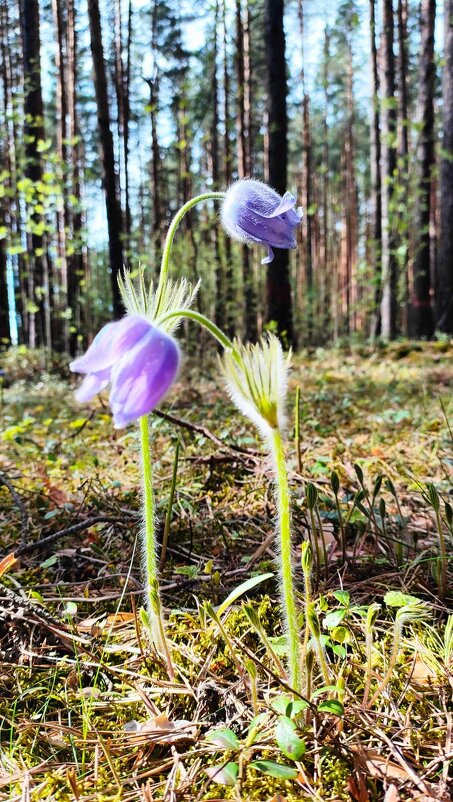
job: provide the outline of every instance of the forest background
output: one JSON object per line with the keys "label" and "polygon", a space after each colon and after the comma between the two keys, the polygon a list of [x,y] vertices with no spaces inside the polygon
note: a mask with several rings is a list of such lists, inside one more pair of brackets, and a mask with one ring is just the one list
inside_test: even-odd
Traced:
{"label": "forest background", "polygon": [[212,221],[219,210],[208,206],[188,215],[176,248],[173,272],[204,279],[197,304],[229,332],[254,340],[265,327],[280,331],[289,343],[302,345],[334,343],[346,337],[364,338],[429,337],[453,332],[453,0],[436,8],[436,0],[381,0],[317,3],[305,0],[218,0],[193,4],[160,0],[51,0],[0,0],[0,340],[75,352],[85,346],[103,322],[122,313],[116,278],[124,265],[157,273],[163,238],[173,213],[193,195],[207,189],[223,189],[235,179],[249,176],[269,182],[278,191],[292,190],[305,210],[296,252],[281,251],[267,268],[260,266],[261,253],[230,241]]}

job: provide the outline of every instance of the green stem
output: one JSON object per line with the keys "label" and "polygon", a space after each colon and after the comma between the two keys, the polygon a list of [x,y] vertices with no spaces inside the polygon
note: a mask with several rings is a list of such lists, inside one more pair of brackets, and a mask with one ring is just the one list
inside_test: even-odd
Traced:
{"label": "green stem", "polygon": [[305,692],[310,700],[310,693],[309,689],[310,681],[310,672],[307,661],[308,650],[308,646],[310,635],[310,630],[308,622],[307,612],[311,603],[311,589],[310,572],[303,570],[304,580],[304,636],[302,650],[301,663],[304,669],[305,675]]}
{"label": "green stem", "polygon": [[142,464],[143,490],[143,534],[145,561],[146,596],[151,638],[158,652],[167,658],[168,648],[165,642],[165,636],[163,623],[161,619],[161,611],[159,600],[155,595],[158,591],[158,573],[156,551],[155,519],[152,468],[148,415],[140,417],[140,429]]}
{"label": "green stem", "polygon": [[290,496],[283,443],[280,431],[276,428],[273,432],[270,444],[274,462],[277,490],[278,521],[280,540],[282,592],[285,621],[289,640],[289,659],[290,679],[292,687],[299,693],[301,689],[300,666],[299,632],[295,591],[293,581],[292,550],[291,545],[290,514]]}
{"label": "green stem", "polygon": [[438,586],[439,590],[439,597],[443,600],[445,597],[447,589],[447,555],[446,544],[439,510],[438,507],[435,511],[436,518],[436,522],[439,538],[441,562],[441,568]]}
{"label": "green stem", "polygon": [[197,203],[207,200],[222,200],[225,196],[225,192],[208,192],[194,197],[181,207],[173,219],[167,233],[162,256],[159,281],[156,293],[156,304],[155,308],[157,316],[161,305],[163,289],[166,283],[170,260],[172,246],[175,234],[180,222],[187,212],[191,210]]}
{"label": "green stem", "polygon": [[237,363],[242,366],[242,361],[239,353],[231,341],[218,326],[208,318],[202,314],[193,310],[181,309],[183,310],[173,310],[156,319],[156,325],[160,325],[170,319],[179,317],[189,319],[198,323],[210,332],[215,339],[222,345],[225,350],[231,350]]}
{"label": "green stem", "polygon": [[372,707],[387,686],[390,680],[396,664],[398,656],[402,632],[402,626],[399,622],[395,622],[395,626],[392,650],[387,671],[378,688],[368,703],[363,705],[367,708]]}
{"label": "green stem", "polygon": [[337,493],[335,493],[335,499],[338,518],[341,538],[342,556],[342,565],[345,565],[347,559],[346,548],[346,539],[343,522],[341,509],[339,499]]}

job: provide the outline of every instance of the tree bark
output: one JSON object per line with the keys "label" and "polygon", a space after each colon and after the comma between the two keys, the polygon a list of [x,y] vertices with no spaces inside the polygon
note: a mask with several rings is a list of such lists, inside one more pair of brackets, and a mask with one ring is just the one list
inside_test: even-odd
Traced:
{"label": "tree bark", "polygon": [[397,113],[395,105],[395,72],[394,47],[394,23],[393,0],[383,0],[383,29],[384,111],[383,115],[384,131],[384,160],[382,206],[382,250],[381,315],[381,333],[384,339],[395,339],[397,332],[397,302],[398,282],[397,263],[395,251],[396,245],[396,236],[392,206],[396,166],[396,139]]}
{"label": "tree bark", "polygon": [[89,19],[91,48],[93,64],[99,135],[102,160],[104,189],[107,217],[109,245],[109,256],[111,277],[113,312],[115,318],[121,317],[123,309],[121,298],[118,286],[118,276],[123,269],[122,216],[119,198],[118,178],[115,169],[113,139],[110,121],[110,114],[107,89],[107,82],[102,38],[100,12],[98,0],[88,0],[88,13]]}
{"label": "tree bark", "polygon": [[441,219],[441,231],[437,280],[436,285],[436,302],[437,324],[439,330],[449,334],[453,334],[453,0],[445,0],[444,7],[444,60],[442,86],[443,109],[442,118],[442,155],[440,171]]}
{"label": "tree bark", "polygon": [[[44,177],[41,154],[38,149],[38,140],[44,140],[44,117],[41,77],[40,52],[40,25],[39,0],[22,0],[21,11],[24,81],[25,90],[24,95],[25,174],[37,188]],[[28,323],[29,343],[30,347],[43,344],[51,348],[49,271],[46,252],[46,243],[44,237],[36,231],[28,235],[28,252],[29,256],[28,287],[29,317]],[[39,226],[42,217],[32,208],[30,214],[32,226]]]}
{"label": "tree bark", "polygon": [[61,0],[52,0],[52,7],[57,43],[55,58],[57,73],[56,100],[57,114],[57,145],[58,163],[57,167],[61,186],[61,196],[58,200],[57,213],[57,249],[59,265],[59,276],[61,276],[61,286],[58,286],[58,300],[54,301],[54,311],[52,324],[54,347],[69,350],[69,331],[68,320],[66,316],[61,317],[61,313],[65,312],[68,299],[68,280],[67,247],[66,239],[69,226],[68,190],[67,186],[68,140],[68,130],[67,126],[68,110],[66,42],[66,21],[63,11]]}
{"label": "tree bark", "polygon": [[82,309],[81,294],[81,284],[84,279],[88,279],[88,265],[84,257],[82,201],[82,183],[81,148],[77,101],[78,67],[76,16],[74,0],[67,0],[67,85],[69,120],[71,187],[71,192],[74,198],[74,208],[71,209],[70,224],[71,253],[68,257],[68,306],[71,311],[71,321],[69,341],[69,350],[72,356],[76,354],[78,337],[82,336],[82,323],[83,325],[83,337],[89,340],[87,309]]}
{"label": "tree bark", "polygon": [[372,329],[371,333],[373,337],[379,333],[380,327],[380,288],[382,273],[382,191],[381,168],[381,138],[379,96],[380,87],[378,57],[376,41],[376,0],[370,0],[370,32],[372,79],[372,122],[370,128],[371,174],[371,189],[372,219],[371,230],[372,236],[371,251],[375,280],[375,308],[372,321]]}
{"label": "tree bark", "polygon": [[413,284],[411,336],[431,338],[435,330],[431,305],[431,241],[430,232],[432,188],[432,177],[434,165],[434,110],[435,64],[434,41],[436,0],[422,0],[421,15],[421,44],[419,74],[418,119],[420,126],[416,161],[418,170],[415,230],[415,246],[413,268]]}
{"label": "tree bark", "polygon": [[304,27],[304,17],[303,0],[298,0],[298,12],[302,54],[301,83],[303,96],[302,101],[302,131],[304,168],[302,178],[302,195],[304,206],[304,218],[305,270],[306,303],[307,313],[306,323],[307,343],[311,344],[313,340],[314,306],[313,262],[312,231],[313,227],[312,192],[313,181],[312,170],[312,153],[309,104],[309,97],[306,89],[305,78]]}
{"label": "tree bark", "polygon": [[[250,30],[248,24],[244,24],[244,15],[241,0],[236,0],[236,66],[237,88],[237,137],[238,159],[238,174],[240,179],[251,177],[251,133],[250,129],[251,121],[251,114],[250,103],[251,99],[250,44]],[[242,245],[242,279],[244,295],[245,317],[245,338],[249,341],[256,341],[258,335],[257,322],[257,304],[256,291],[251,254],[248,245]],[[248,0],[246,0],[246,18],[248,21]]]}
{"label": "tree bark", "polygon": [[[232,160],[230,136],[230,79],[228,59],[228,44],[226,14],[227,10],[227,2],[223,0],[222,11],[223,33],[223,109],[225,130],[224,131],[224,174],[226,187],[230,186],[232,179]],[[229,236],[224,236],[225,264],[225,326],[227,335],[232,338],[236,335],[236,310],[235,299],[236,291],[234,266],[232,255],[231,240]]]}
{"label": "tree bark", "polygon": [[[267,80],[268,130],[269,146],[268,158],[269,166],[269,184],[282,195],[286,192],[287,181],[288,151],[287,142],[287,91],[284,24],[284,0],[265,0],[265,33]],[[289,255],[287,250],[277,249],[275,253],[275,258],[267,267],[267,282],[266,286],[267,302],[266,318],[268,322],[275,321],[277,333],[290,345],[294,342],[291,289],[289,267]]]}
{"label": "tree bark", "polygon": [[[218,65],[218,38],[219,16],[219,0],[216,0],[215,7],[212,49],[212,110],[211,133],[211,161],[212,187],[214,191],[218,191],[220,186],[219,143],[219,90],[217,69]],[[218,225],[213,225],[212,232],[215,261],[215,322],[220,329],[224,329],[225,319],[225,292],[224,269],[221,250]]]}

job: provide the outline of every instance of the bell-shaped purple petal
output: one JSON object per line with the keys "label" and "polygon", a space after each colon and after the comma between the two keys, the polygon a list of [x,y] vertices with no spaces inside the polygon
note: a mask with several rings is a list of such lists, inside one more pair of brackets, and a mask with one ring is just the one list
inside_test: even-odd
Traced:
{"label": "bell-shaped purple petal", "polygon": [[112,385],[110,395],[110,402],[116,428],[122,428],[134,420],[150,412],[163,398],[174,381],[178,372],[180,355],[176,341],[160,329],[150,326],[146,333],[133,348],[124,353],[118,364],[112,369]]}
{"label": "bell-shaped purple petal", "polygon": [[110,380],[110,369],[108,369],[95,373],[87,374],[75,394],[76,399],[80,404],[88,401],[107,387]]}
{"label": "bell-shaped purple petal", "polygon": [[70,371],[84,373],[96,373],[111,368],[121,357],[125,352],[136,344],[150,328],[150,323],[144,318],[138,316],[128,315],[118,321],[106,324],[96,336],[85,354],[70,363]]}
{"label": "bell-shaped purple petal", "polygon": [[222,222],[227,232],[233,237],[247,243],[259,243],[268,246],[268,254],[262,261],[263,265],[273,260],[272,247],[287,249],[296,247],[295,228],[300,224],[302,217],[299,210],[295,210],[296,200],[290,192],[286,192],[282,197],[271,188],[259,181],[245,179],[237,182],[228,189],[222,207]]}

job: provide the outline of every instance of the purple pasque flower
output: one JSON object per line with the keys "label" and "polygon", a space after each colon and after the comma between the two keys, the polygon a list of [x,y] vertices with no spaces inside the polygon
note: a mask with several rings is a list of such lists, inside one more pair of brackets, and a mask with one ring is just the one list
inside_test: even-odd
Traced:
{"label": "purple pasque flower", "polygon": [[148,413],[157,406],[175,380],[179,368],[180,354],[176,341],[168,334],[142,317],[134,315],[127,315],[121,320],[107,324],[101,329],[84,355],[71,362],[70,367],[71,371],[87,374],[76,394],[77,401],[87,402],[111,382],[111,387],[109,399],[113,414],[115,428],[122,428],[138,418]]}
{"label": "purple pasque flower", "polygon": [[236,239],[250,244],[259,243],[267,246],[268,252],[266,257],[262,260],[262,264],[266,264],[272,261],[274,257],[272,248],[291,249],[296,247],[295,230],[302,220],[302,214],[300,209],[296,209],[296,198],[288,191],[282,197],[274,190],[262,182],[251,179],[242,179],[233,184],[227,191],[222,205],[221,216],[223,225],[229,235]]}

